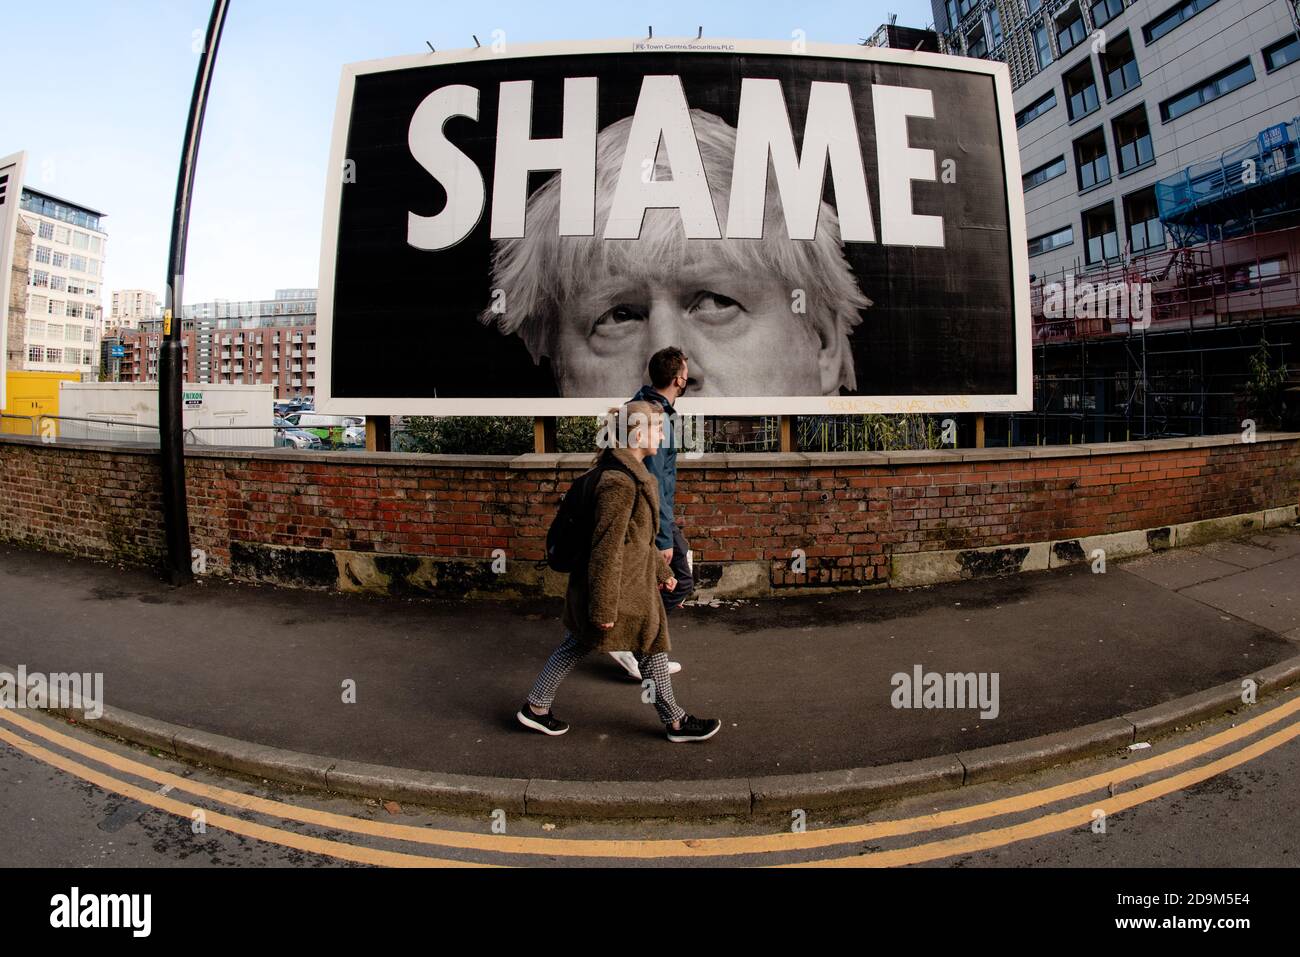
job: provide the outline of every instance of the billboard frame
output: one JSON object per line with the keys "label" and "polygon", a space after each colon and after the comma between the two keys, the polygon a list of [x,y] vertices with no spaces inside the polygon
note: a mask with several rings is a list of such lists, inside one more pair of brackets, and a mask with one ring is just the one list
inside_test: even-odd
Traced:
{"label": "billboard frame", "polygon": [[[626,400],[626,396],[605,397],[453,398],[336,397],[331,394],[334,291],[346,153],[356,81],[364,75],[502,58],[522,58],[600,54],[727,53],[869,61],[988,75],[994,82],[997,116],[1005,170],[1012,284],[1016,392],[1011,393],[954,395],[685,397],[676,404],[682,413],[726,416],[897,413],[976,413],[1032,410],[1032,325],[1030,313],[1028,253],[1020,161],[1009,68],[1004,63],[968,57],[841,44],[802,43],[797,51],[791,42],[703,38],[625,39],[509,45],[499,51],[490,46],[355,62],[342,67],[326,178],[317,307],[316,407],[324,412],[366,415],[434,415],[533,416],[598,415]],[[629,383],[628,395],[637,387]]]}
{"label": "billboard frame", "polygon": [[8,328],[13,267],[13,260],[16,250],[16,235],[25,173],[26,151],[20,151],[5,157],[0,157],[0,173],[11,170],[6,188],[6,200],[0,220],[0,347],[6,351],[0,359],[0,410],[3,410],[8,392],[7,365]]}

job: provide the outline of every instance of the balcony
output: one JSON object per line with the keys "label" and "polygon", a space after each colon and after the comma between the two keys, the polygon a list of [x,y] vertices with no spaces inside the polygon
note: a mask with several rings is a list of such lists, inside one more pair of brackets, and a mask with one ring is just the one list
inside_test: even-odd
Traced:
{"label": "balcony", "polygon": [[[1260,132],[1255,138],[1228,149],[1218,157],[1195,164],[1154,184],[1160,217],[1165,223],[1198,227],[1221,221],[1249,195],[1252,214],[1257,215],[1267,209],[1275,197],[1280,204],[1300,186],[1293,177],[1300,171],[1300,116],[1287,123],[1276,125]],[[1254,177],[1245,176],[1242,172],[1254,168]]]}

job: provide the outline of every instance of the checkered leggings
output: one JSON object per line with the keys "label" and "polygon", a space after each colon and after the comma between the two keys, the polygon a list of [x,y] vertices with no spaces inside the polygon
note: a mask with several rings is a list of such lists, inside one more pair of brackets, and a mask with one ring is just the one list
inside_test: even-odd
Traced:
{"label": "checkered leggings", "polygon": [[[549,711],[561,683],[590,650],[581,647],[573,634],[566,630],[564,642],[553,652],[528,695],[528,701],[535,706]],[[644,682],[648,679],[653,682],[653,702],[661,721],[667,725],[684,717],[686,713],[674,700],[667,654],[662,652],[650,655],[635,654]]]}

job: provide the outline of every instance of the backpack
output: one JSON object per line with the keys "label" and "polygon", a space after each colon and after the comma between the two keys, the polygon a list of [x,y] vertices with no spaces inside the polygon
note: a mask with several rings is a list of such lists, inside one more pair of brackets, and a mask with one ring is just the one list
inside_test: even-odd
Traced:
{"label": "backpack", "polygon": [[598,483],[605,469],[614,469],[636,478],[626,466],[611,455],[603,455],[595,467],[576,478],[564,496],[548,531],[546,541],[546,565],[557,572],[570,573],[585,567],[590,557],[591,541],[595,526],[595,496]]}

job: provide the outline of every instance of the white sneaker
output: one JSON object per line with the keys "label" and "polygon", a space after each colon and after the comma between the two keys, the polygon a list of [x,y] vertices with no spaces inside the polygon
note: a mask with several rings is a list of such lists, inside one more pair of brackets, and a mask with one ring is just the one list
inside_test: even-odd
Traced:
{"label": "white sneaker", "polygon": [[[642,677],[636,658],[631,652],[623,651],[613,651],[608,654],[621,665],[630,678],[640,681]],[[674,661],[669,661],[669,675],[678,674],[682,669],[681,663]]]}

